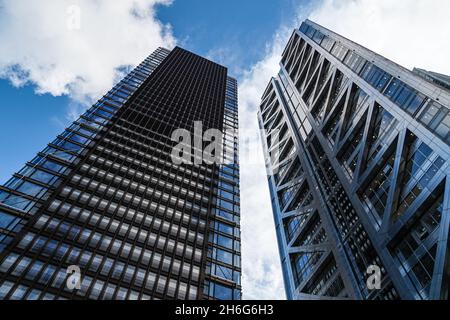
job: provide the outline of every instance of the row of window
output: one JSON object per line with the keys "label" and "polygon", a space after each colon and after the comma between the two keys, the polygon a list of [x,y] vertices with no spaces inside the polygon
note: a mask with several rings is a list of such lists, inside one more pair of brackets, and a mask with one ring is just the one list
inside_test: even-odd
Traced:
{"label": "row of window", "polygon": [[[125,243],[121,249],[121,241],[113,241],[107,256],[100,253],[95,254],[88,249],[81,249],[77,247],[42,236],[37,236],[32,233],[27,233],[20,243],[19,248],[25,249],[29,252],[36,253],[42,258],[50,257],[56,263],[64,262],[68,265],[76,265],[80,267],[83,273],[89,270],[93,275],[98,272],[106,277],[110,276],[117,281],[121,280],[130,283],[135,271],[144,271],[150,266],[155,269],[168,272],[175,277],[179,275],[183,278],[197,282],[200,275],[200,267],[191,264],[188,260],[182,261],[176,258],[161,254],[157,252],[145,249]],[[110,244],[104,237],[99,248],[102,252],[107,251]],[[25,268],[18,270],[19,265],[13,275],[21,276]],[[13,262],[9,263],[7,258],[4,263],[11,266]],[[144,270],[138,267],[143,266]]]}
{"label": "row of window", "polygon": [[[121,222],[97,215],[93,215],[89,216],[87,212],[83,211],[84,215],[80,215],[80,218],[84,218],[88,219],[89,223],[99,229],[104,228],[112,233],[131,241],[136,241],[142,244],[148,244],[152,246],[156,246],[162,250],[167,246],[166,250],[173,251],[176,246],[176,253],[192,258],[193,253],[196,259],[201,259],[202,253],[200,249],[196,249],[184,242],[176,242],[171,239],[167,240],[165,236],[150,232],[141,228],[138,228],[127,223]],[[84,229],[76,225],[65,222],[58,223],[59,219],[53,218],[47,226],[49,232],[55,232],[62,237],[71,239],[81,243],[92,236],[92,241],[91,245],[95,247],[102,236],[103,235],[86,228]],[[194,240],[194,233],[188,233],[188,238]],[[202,237],[200,236],[195,241],[202,241]],[[42,216],[41,219],[46,219],[46,216]],[[176,231],[175,226],[172,230]]]}
{"label": "row of window", "polygon": [[[54,200],[49,208],[50,211],[69,216],[75,221],[86,222],[95,227],[115,233],[123,236],[127,235],[129,229],[131,239],[136,238],[136,234],[142,232],[138,228],[146,227],[149,230],[161,231],[166,234],[170,234],[175,237],[179,237],[193,243],[197,242],[200,246],[203,242],[203,233],[199,232],[204,230],[205,226],[205,221],[177,211],[169,210],[163,213],[163,218],[172,222],[162,220],[155,215],[151,215],[129,208],[123,206],[119,206],[115,203],[111,203],[105,211],[101,215],[72,205],[68,203],[63,203],[58,200]],[[198,227],[195,232],[180,225],[182,222],[193,228]],[[110,219],[105,213],[109,213],[114,219]],[[115,219],[124,218],[121,222]],[[133,225],[130,230],[130,224],[134,224]],[[140,227],[133,226],[136,225]]]}
{"label": "row of window", "polygon": [[[154,290],[156,293],[163,294],[180,299],[197,299],[197,287],[182,281],[175,280],[162,275],[157,276],[155,273],[138,268],[137,269],[130,265],[125,268],[116,263],[111,276],[115,277],[119,274],[123,273],[122,279],[119,285],[109,282],[83,274],[81,278],[81,289],[76,291],[76,294],[80,296],[86,296],[93,300],[102,299],[107,300],[112,299],[121,300],[150,299],[149,295],[145,293],[141,295],[138,291],[131,290],[123,285],[129,284],[150,291]],[[42,285],[49,285],[56,290],[65,290],[69,295],[73,292],[67,288],[66,282],[68,279],[68,275],[65,270],[50,264],[46,264],[38,260],[33,261],[27,257],[20,258],[15,254],[10,254],[4,261],[0,267],[0,271],[7,272],[15,264],[15,269],[10,271],[10,274],[18,276],[24,275],[27,279],[36,281]],[[27,294],[27,286],[21,285],[13,289],[13,283],[6,281],[0,286],[0,299],[6,298],[14,300],[24,299],[29,300],[38,299],[40,292],[38,289],[29,290]],[[54,297],[49,294],[48,298],[52,299]],[[103,266],[100,272],[106,268]],[[107,268],[107,273],[111,270]]]}
{"label": "row of window", "polygon": [[[198,188],[202,188],[208,191],[208,184],[211,180],[211,178],[190,170],[189,169],[183,170],[184,167],[179,167],[179,171],[183,172],[187,175],[205,182],[200,184],[194,184],[195,179],[183,179],[179,173],[179,175],[175,175],[166,170],[157,167],[152,165],[148,162],[140,161],[132,157],[121,154],[120,153],[101,146],[97,146],[96,150],[119,159],[123,161],[125,166],[120,166],[118,161],[114,161],[108,160],[100,156],[90,155],[89,159],[93,161],[97,161],[101,164],[114,169],[119,169],[122,173],[129,172],[133,176],[139,179],[150,176],[148,175],[144,175],[143,171],[139,171],[129,167],[136,166],[152,172],[156,172],[162,175],[168,176],[179,181],[190,184]],[[99,170],[95,168],[88,168],[95,173]]]}

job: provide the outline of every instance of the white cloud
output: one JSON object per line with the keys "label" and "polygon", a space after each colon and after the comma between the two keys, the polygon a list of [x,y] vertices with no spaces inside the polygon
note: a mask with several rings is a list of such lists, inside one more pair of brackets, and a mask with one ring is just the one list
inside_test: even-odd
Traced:
{"label": "white cloud", "polygon": [[[296,21],[282,26],[268,45],[266,56],[244,73],[240,80],[239,92],[241,143],[257,130],[256,113],[261,96],[271,77],[277,74],[282,51],[293,29],[299,27],[301,21],[308,18],[390,59],[408,68],[419,67],[443,73],[450,74],[450,65],[447,60],[450,55],[450,43],[447,38],[450,33],[450,24],[447,19],[450,8],[450,1],[446,0],[323,0],[299,7]],[[241,193],[243,249],[243,277],[244,299],[276,299],[284,297],[280,264],[264,165],[255,163],[254,159],[241,159]],[[245,148],[240,153],[246,155]]]}
{"label": "white cloud", "polygon": [[241,144],[240,148],[241,190],[241,205],[243,280],[243,298],[248,299],[281,299],[285,298],[280,261],[267,181],[265,168],[262,154],[261,141],[257,135],[258,127],[256,112],[261,97],[271,77],[278,73],[278,64],[284,46],[291,33],[291,29],[281,28],[274,37],[273,42],[266,48],[267,52],[266,57],[244,73],[240,80],[239,87],[239,111]]}
{"label": "white cloud", "polygon": [[[155,17],[155,5],[169,5],[172,0],[134,0],[130,1],[86,0],[43,0],[37,1],[15,0],[0,0],[0,78],[8,78],[16,87],[29,83],[33,84],[38,94],[50,93],[55,96],[67,95],[76,102],[84,104],[90,103],[112,87],[114,81],[117,81],[121,74],[118,69],[124,66],[135,65],[141,61],[158,46],[173,47],[176,42],[172,35],[170,26],[161,24]],[[77,12],[81,13],[77,20]]]}

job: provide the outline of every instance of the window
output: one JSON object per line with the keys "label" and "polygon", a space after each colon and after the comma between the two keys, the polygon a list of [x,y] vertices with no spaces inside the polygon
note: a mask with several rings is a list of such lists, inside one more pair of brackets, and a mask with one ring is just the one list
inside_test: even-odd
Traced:
{"label": "window", "polygon": [[39,197],[43,195],[47,189],[43,187],[36,185],[32,183],[24,181],[17,189],[17,191],[18,191],[33,197]]}
{"label": "window", "polygon": [[228,210],[233,211],[233,204],[227,201],[221,200],[219,200],[219,205],[223,208]]}
{"label": "window", "polygon": [[32,161],[32,162],[34,165],[38,165],[44,168],[52,171],[58,173],[62,173],[65,171],[66,167],[55,162],[51,161],[39,156],[36,156]]}
{"label": "window", "polygon": [[86,138],[77,134],[71,133],[66,137],[69,139],[75,142],[82,144],[85,144],[90,140]]}
{"label": "window", "polygon": [[221,246],[227,248],[231,250],[233,249],[233,239],[230,238],[225,236],[219,235],[217,235],[217,239],[216,243]]}
{"label": "window", "polygon": [[12,282],[6,281],[0,286],[0,299],[4,299],[9,292],[13,286],[14,284]]}
{"label": "window", "polygon": [[360,56],[356,53],[354,52],[350,52],[346,57],[344,61],[345,64],[356,73],[358,74],[360,71],[365,62],[365,59]]}
{"label": "window", "polygon": [[6,213],[7,212],[1,211],[0,212],[0,228],[5,229],[12,229],[13,226],[11,226],[17,222],[18,222],[19,218],[16,217]]}
{"label": "window", "polygon": [[318,44],[320,45],[325,36],[320,32],[318,31],[317,30],[313,37],[313,41],[314,41]]}
{"label": "window", "polygon": [[342,44],[336,43],[331,52],[335,57],[342,61],[346,55],[348,51],[348,49],[344,46]]}
{"label": "window", "polygon": [[96,280],[92,289],[90,296],[91,299],[98,299],[99,296],[101,291],[102,291],[104,284],[104,282],[100,280]]}
{"label": "window", "polygon": [[53,143],[58,146],[62,148],[65,151],[73,152],[74,153],[78,153],[83,148],[80,146],[65,140],[58,139],[53,142]]}
{"label": "window", "polygon": [[397,79],[393,80],[384,93],[388,98],[410,114],[413,115],[418,111],[425,101],[426,97],[401,81]]}
{"label": "window", "polygon": [[0,271],[5,272],[7,272],[12,265],[17,261],[18,255],[16,254],[9,254],[4,260],[0,267]]}
{"label": "window", "polygon": [[229,192],[225,191],[221,189],[219,189],[219,196],[223,198],[228,200],[233,201],[233,194]]}
{"label": "window", "polygon": [[216,227],[215,229],[221,232],[231,235],[233,235],[233,227],[223,223],[219,222],[214,222],[216,223]]}
{"label": "window", "polygon": [[221,217],[231,221],[234,221],[235,219],[233,215],[233,214],[227,212],[219,209],[216,209],[216,214]]}
{"label": "window", "polygon": [[433,101],[428,106],[422,114],[419,119],[422,123],[430,128],[430,129],[435,131],[438,135],[448,143],[450,143],[450,114],[447,109],[437,102]]}
{"label": "window", "polygon": [[13,300],[18,300],[22,299],[26,292],[28,288],[26,286],[20,285],[19,285],[11,296],[10,299]]}
{"label": "window", "polygon": [[211,263],[208,267],[207,272],[208,272],[221,278],[223,278],[229,280],[233,280],[233,273],[232,269],[224,266],[218,265],[220,264]]}
{"label": "window", "polygon": [[220,261],[231,265],[233,264],[233,254],[231,253],[220,249],[214,248],[215,256],[216,254],[215,258]]}
{"label": "window", "polygon": [[388,83],[392,77],[390,74],[384,71],[378,67],[371,63],[366,63],[364,67],[361,72],[361,77],[363,78],[370,84],[374,87],[381,92],[385,87]]}
{"label": "window", "polygon": [[377,174],[370,183],[370,185],[363,192],[362,196],[365,201],[365,206],[369,212],[373,213],[373,216],[380,226],[383,217],[387,200],[389,189],[390,189],[392,172],[395,159],[395,155],[392,155],[389,159],[379,170]]}
{"label": "window", "polygon": [[312,252],[308,253],[299,254],[293,261],[293,266],[295,274],[295,279],[298,286],[303,280],[304,280],[312,273],[314,265],[317,263],[322,256],[322,252]]}
{"label": "window", "polygon": [[217,283],[213,282],[207,282],[205,286],[205,291],[209,285],[209,292],[206,293],[210,295],[217,299],[222,300],[232,300],[233,298],[233,289]]}
{"label": "window", "polygon": [[40,278],[39,282],[44,283],[42,284],[47,284],[53,275],[55,273],[56,269],[54,266],[50,265],[48,265],[44,270]]}
{"label": "window", "polygon": [[46,184],[53,184],[57,179],[55,176],[49,173],[38,170],[35,170],[33,174],[31,176],[32,179],[43,183]]}

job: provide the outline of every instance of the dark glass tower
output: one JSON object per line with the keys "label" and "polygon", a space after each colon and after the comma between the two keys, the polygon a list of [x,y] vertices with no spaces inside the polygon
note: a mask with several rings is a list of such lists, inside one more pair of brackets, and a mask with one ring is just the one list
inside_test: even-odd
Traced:
{"label": "dark glass tower", "polygon": [[[159,48],[61,134],[0,189],[0,299],[240,299],[239,168],[237,154],[237,85],[235,80],[227,76],[227,68],[177,47],[171,51]],[[177,142],[171,138],[175,129],[185,129],[194,134],[194,123],[201,121],[204,130],[213,128],[223,131],[224,162],[174,165],[170,154]],[[81,271],[80,289],[69,286],[77,282],[70,270],[74,266]]]}
{"label": "dark glass tower", "polygon": [[[282,57],[279,75],[271,80],[262,98],[258,119],[263,132],[263,143],[267,158],[272,203],[287,294],[290,299],[449,299],[449,255],[450,195],[449,167],[450,161],[450,93],[443,88],[359,45],[310,21],[306,21],[292,35]],[[370,281],[374,271],[381,274],[379,287]]]}

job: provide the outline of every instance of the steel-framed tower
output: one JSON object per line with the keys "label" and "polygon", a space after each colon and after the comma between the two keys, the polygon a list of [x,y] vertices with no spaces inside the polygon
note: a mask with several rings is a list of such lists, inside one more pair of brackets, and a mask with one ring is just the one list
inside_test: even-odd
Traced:
{"label": "steel-framed tower", "polygon": [[[450,91],[307,19],[292,35],[283,53],[278,76],[272,79],[264,93],[258,115],[267,162],[268,178],[287,294],[289,299],[448,299],[449,295],[450,157]],[[368,287],[367,279],[379,269],[381,276],[381,288]]]}

